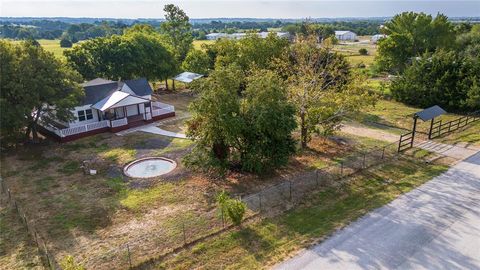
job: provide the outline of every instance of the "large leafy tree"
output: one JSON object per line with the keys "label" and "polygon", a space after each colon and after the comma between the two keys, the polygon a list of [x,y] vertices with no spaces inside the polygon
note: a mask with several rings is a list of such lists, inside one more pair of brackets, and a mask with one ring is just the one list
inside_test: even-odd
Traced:
{"label": "large leafy tree", "polygon": [[277,37],[274,33],[270,33],[266,38],[262,38],[254,33],[249,33],[246,37],[239,40],[220,39],[211,45],[206,47],[208,55],[214,59],[216,67],[222,67],[234,64],[238,65],[245,71],[247,71],[253,67],[264,69],[271,69],[273,60],[280,57],[285,50],[289,46],[289,42],[287,39]]}
{"label": "large leafy tree", "polygon": [[245,91],[239,94],[240,86],[242,82],[241,71],[238,67],[230,66],[217,69],[199,85],[200,97],[191,105],[192,119],[188,121],[188,128],[187,135],[197,142],[195,148],[185,159],[187,166],[203,169],[217,168],[226,169],[235,165],[246,171],[257,172],[262,172],[285,164],[295,149],[291,134],[296,126],[294,108],[287,100],[287,89],[282,79],[271,71],[265,70],[254,70],[246,80],[247,84]]}
{"label": "large leafy tree", "polygon": [[454,46],[455,36],[454,25],[450,23],[445,15],[439,14],[434,18],[430,15],[424,13],[404,12],[393,17],[393,19],[385,24],[382,31],[390,37],[381,40],[378,44],[378,58],[381,68],[392,71],[402,71],[405,67],[406,62],[411,58],[418,56],[426,52],[432,52],[439,48],[448,48]]}
{"label": "large leafy tree", "polygon": [[174,54],[179,65],[185,58],[187,54],[192,47],[193,38],[192,31],[192,27],[189,21],[189,18],[184,11],[177,6],[169,4],[164,7],[166,21],[162,23],[160,27],[162,33],[166,35],[168,41],[173,48]]}
{"label": "large leafy tree", "polygon": [[83,94],[79,85],[81,78],[79,74],[66,66],[49,52],[44,51],[42,47],[27,41],[17,46],[5,41],[0,41],[1,63],[0,88],[2,89],[0,98],[1,110],[1,136],[12,141],[18,139],[20,133],[24,133],[28,138],[32,136],[34,141],[38,141],[37,124],[39,120],[44,122],[57,121],[70,121],[74,116],[71,111],[78,102]]}
{"label": "large leafy tree", "polygon": [[213,71],[210,76],[198,84],[200,95],[190,106],[192,117],[187,123],[187,136],[197,142],[192,152],[185,159],[185,163],[189,166],[197,169],[226,168],[231,157],[232,146],[236,145],[238,137],[244,128],[242,120],[240,116],[240,101],[237,95],[241,82],[239,78],[239,71],[238,67],[228,67]]}
{"label": "large leafy tree", "polygon": [[374,102],[374,97],[363,88],[359,78],[355,77],[350,70],[349,64],[343,56],[332,51],[330,47],[326,45],[319,47],[315,36],[307,36],[306,38],[300,39],[289,49],[284,58],[277,61],[277,70],[289,83],[290,100],[295,104],[299,122],[302,148],[306,148],[314,133],[328,134],[334,131],[345,117],[357,112],[361,107]]}
{"label": "large leafy tree", "polygon": [[201,74],[208,74],[209,71],[212,67],[212,62],[210,58],[206,52],[200,50],[192,49],[187,55],[185,59],[182,64],[182,70],[187,71],[193,72]]}
{"label": "large leafy tree", "polygon": [[174,68],[174,60],[169,48],[165,43],[160,35],[156,33],[149,27],[136,26],[132,29],[128,30],[122,35],[113,35],[109,37],[99,38],[89,40],[77,45],[72,49],[64,51],[68,64],[78,71],[86,79],[92,79],[97,77],[101,77],[115,80],[122,79],[129,79],[137,77],[145,77],[150,80],[155,80],[164,79],[171,75]]}
{"label": "large leafy tree", "polygon": [[480,62],[479,58],[472,58],[453,51],[438,51],[432,54],[427,53],[411,64],[402,75],[393,81],[391,87],[392,95],[398,100],[408,104],[423,107],[438,105],[448,110],[457,111],[470,111],[480,109]]}
{"label": "large leafy tree", "polygon": [[242,115],[245,123],[245,128],[241,142],[240,148],[242,168],[247,171],[262,172],[286,164],[289,158],[295,151],[295,142],[291,135],[296,127],[295,110],[294,106],[288,100],[288,94],[287,87],[283,80],[272,71],[266,70],[255,70],[247,79],[247,85],[245,90],[241,108]]}

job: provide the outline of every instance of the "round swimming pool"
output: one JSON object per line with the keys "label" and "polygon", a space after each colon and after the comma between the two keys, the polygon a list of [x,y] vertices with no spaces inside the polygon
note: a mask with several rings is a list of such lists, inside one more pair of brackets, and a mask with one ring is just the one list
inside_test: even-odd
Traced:
{"label": "round swimming pool", "polygon": [[177,165],[175,161],[166,158],[160,157],[147,157],[149,158],[144,158],[136,160],[125,166],[124,170],[124,174],[130,177],[135,178],[149,178],[159,176],[170,172],[175,169]]}

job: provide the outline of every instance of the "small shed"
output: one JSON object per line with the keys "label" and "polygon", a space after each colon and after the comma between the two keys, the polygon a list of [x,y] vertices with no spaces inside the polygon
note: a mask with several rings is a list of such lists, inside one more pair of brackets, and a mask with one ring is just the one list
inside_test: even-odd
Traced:
{"label": "small shed", "polygon": [[191,82],[200,78],[204,76],[204,75],[191,72],[184,72],[174,77],[174,80],[179,81],[185,83],[191,83]]}

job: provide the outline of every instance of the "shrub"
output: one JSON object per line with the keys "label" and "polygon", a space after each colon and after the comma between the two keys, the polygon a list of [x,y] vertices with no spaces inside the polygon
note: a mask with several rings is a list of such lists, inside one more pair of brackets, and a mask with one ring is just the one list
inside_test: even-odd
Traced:
{"label": "shrub", "polygon": [[234,225],[238,226],[242,223],[244,215],[246,211],[246,206],[244,202],[238,199],[234,199],[229,196],[224,190],[217,195],[217,202],[222,212],[223,213],[227,215],[227,217],[231,220]]}
{"label": "shrub", "polygon": [[71,41],[65,38],[64,38],[60,40],[60,47],[65,48],[71,48],[73,44],[72,43]]}
{"label": "shrub", "polygon": [[362,55],[368,55],[368,50],[366,48],[362,48],[360,49],[359,50],[359,54]]}
{"label": "shrub", "polygon": [[66,255],[60,263],[60,265],[61,269],[68,270],[85,270],[86,268],[80,264],[76,263],[74,260],[73,256],[69,255]]}

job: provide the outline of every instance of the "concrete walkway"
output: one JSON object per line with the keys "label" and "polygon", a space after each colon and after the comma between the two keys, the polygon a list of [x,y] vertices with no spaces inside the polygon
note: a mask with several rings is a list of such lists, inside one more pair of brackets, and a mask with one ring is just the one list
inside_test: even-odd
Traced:
{"label": "concrete walkway", "polygon": [[275,267],[275,269],[458,269],[480,269],[480,151],[472,156],[458,163],[446,172],[414,190],[398,198],[387,205],[372,212],[344,229],[339,231],[325,241],[303,252],[297,256]]}
{"label": "concrete walkway", "polygon": [[177,138],[181,138],[185,139],[186,137],[186,135],[181,133],[178,133],[167,131],[155,126],[148,126],[138,129],[138,131],[155,134],[160,135]]}
{"label": "concrete walkway", "polygon": [[185,116],[179,117],[169,118],[154,122],[149,124],[131,128],[126,130],[121,131],[116,133],[117,136],[122,136],[131,133],[139,131],[149,133],[165,136],[177,138],[186,138],[186,135],[181,133],[169,132],[171,131],[164,130],[156,126],[161,126],[167,124],[183,119],[189,118],[188,114]]}
{"label": "concrete walkway", "polygon": [[414,146],[425,150],[449,157],[462,160],[467,158],[475,154],[479,150],[474,148],[456,145],[445,144],[433,141],[423,141],[415,144]]}

